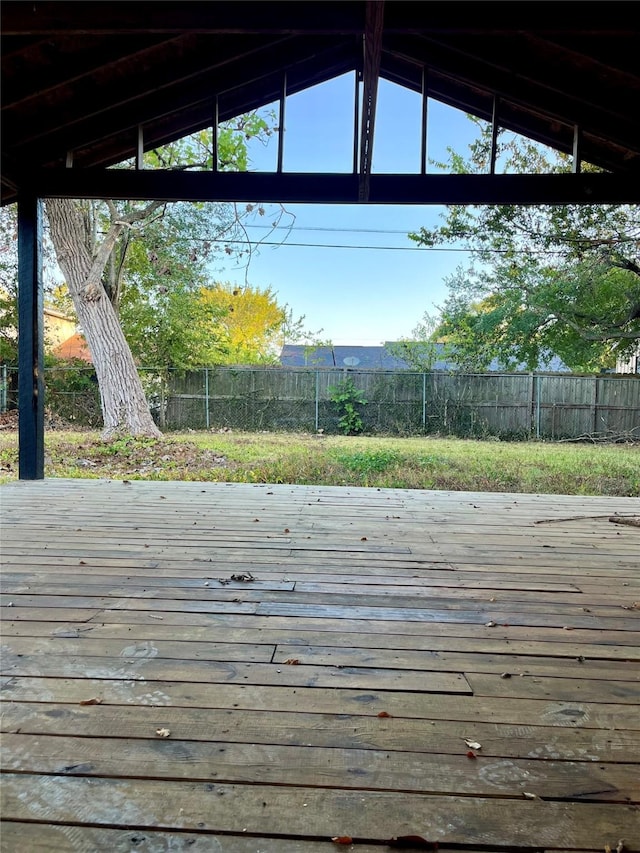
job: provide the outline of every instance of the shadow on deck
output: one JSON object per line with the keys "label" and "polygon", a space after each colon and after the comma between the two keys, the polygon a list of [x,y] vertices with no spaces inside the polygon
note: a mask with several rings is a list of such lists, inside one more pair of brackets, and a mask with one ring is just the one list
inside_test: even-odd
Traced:
{"label": "shadow on deck", "polygon": [[640,632],[640,529],[610,523],[610,515],[639,513],[634,499],[227,484],[48,480],[2,486],[2,766],[2,850],[8,853],[50,851],[222,851],[226,853],[374,853],[406,835],[420,836],[446,851],[601,851],[623,839],[627,851],[640,850]]}

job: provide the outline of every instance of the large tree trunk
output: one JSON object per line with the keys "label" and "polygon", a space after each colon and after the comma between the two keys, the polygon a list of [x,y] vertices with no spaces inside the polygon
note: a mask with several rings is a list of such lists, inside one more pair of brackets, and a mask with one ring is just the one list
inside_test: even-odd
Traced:
{"label": "large tree trunk", "polygon": [[71,200],[47,200],[46,208],[58,263],[65,277],[83,333],[87,341],[98,379],[104,425],[103,436],[107,438],[117,434],[144,435],[158,437],[162,436],[152,418],[130,348],[125,338],[116,313],[102,284],[102,276],[114,245],[124,225],[113,222],[106,236],[93,255],[90,250],[91,240],[87,220],[79,204]]}

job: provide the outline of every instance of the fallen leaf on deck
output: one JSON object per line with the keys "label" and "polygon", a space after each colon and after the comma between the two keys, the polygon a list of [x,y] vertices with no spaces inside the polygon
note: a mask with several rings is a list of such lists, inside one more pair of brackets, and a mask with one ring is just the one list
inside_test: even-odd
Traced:
{"label": "fallen leaf on deck", "polygon": [[512,677],[511,673],[507,672],[503,672],[500,677],[503,679],[508,679]]}
{"label": "fallen leaf on deck", "polygon": [[488,627],[496,627],[497,625],[498,624],[493,621],[489,621],[488,623],[485,623],[485,626]]}
{"label": "fallen leaf on deck", "polygon": [[290,658],[286,660],[285,659],[284,664],[289,665],[296,665],[300,664],[300,660],[296,658]]}
{"label": "fallen leaf on deck", "polygon": [[284,531],[282,531],[286,534],[290,533],[290,529],[288,528],[284,528]]}
{"label": "fallen leaf on deck", "polygon": [[233,574],[227,578],[219,578],[217,579],[220,584],[224,585],[228,584],[233,581],[240,582],[251,582],[255,580],[252,574],[247,572],[248,573]]}
{"label": "fallen leaf on deck", "polygon": [[472,751],[471,750],[466,753],[467,758],[471,759],[475,759],[477,758],[476,754]]}
{"label": "fallen leaf on deck", "polygon": [[470,749],[479,750],[483,747],[481,745],[479,742],[471,740],[467,738],[464,739],[466,744]]}
{"label": "fallen leaf on deck", "polygon": [[367,537],[361,537],[360,541],[367,541]]}
{"label": "fallen leaf on deck", "polygon": [[335,836],[331,838],[332,842],[339,845],[349,845],[353,843],[353,840],[351,836]]}
{"label": "fallen leaf on deck", "polygon": [[380,718],[389,718],[393,716],[389,713],[385,711],[381,711],[376,715]]}
{"label": "fallen leaf on deck", "polygon": [[170,730],[166,728],[160,728],[156,730],[156,735],[163,738],[166,738],[170,736]]}
{"label": "fallen leaf on deck", "polygon": [[82,706],[87,706],[101,704],[103,700],[100,698],[97,697],[86,700],[82,700],[78,703]]}
{"label": "fallen leaf on deck", "polygon": [[536,794],[529,792],[523,792],[523,797],[527,799],[532,800],[539,799],[539,798]]}
{"label": "fallen leaf on deck", "polygon": [[438,850],[438,842],[430,842],[421,836],[415,835],[409,835],[391,838],[387,843],[389,847],[409,849],[434,850]]}

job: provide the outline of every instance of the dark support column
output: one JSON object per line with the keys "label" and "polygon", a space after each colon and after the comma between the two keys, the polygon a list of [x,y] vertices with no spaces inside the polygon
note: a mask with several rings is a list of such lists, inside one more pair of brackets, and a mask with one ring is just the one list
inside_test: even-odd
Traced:
{"label": "dark support column", "polygon": [[43,378],[44,360],[42,248],[42,201],[36,197],[28,196],[18,199],[18,309],[19,427],[19,479],[32,480],[44,478],[44,382]]}

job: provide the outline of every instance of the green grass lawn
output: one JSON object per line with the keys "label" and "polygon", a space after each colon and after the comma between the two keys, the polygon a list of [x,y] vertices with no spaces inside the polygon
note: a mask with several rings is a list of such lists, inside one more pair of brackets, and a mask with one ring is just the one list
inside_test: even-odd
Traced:
{"label": "green grass lawn", "polygon": [[[515,443],[424,437],[398,438],[327,436],[292,434],[224,432],[195,432],[166,435],[163,440],[127,439],[103,442],[97,432],[48,431],[45,440],[47,477],[110,478],[311,484],[395,488],[627,496],[640,496],[640,445],[605,445],[531,442]],[[16,479],[18,470],[16,432],[0,432],[0,483]]]}

